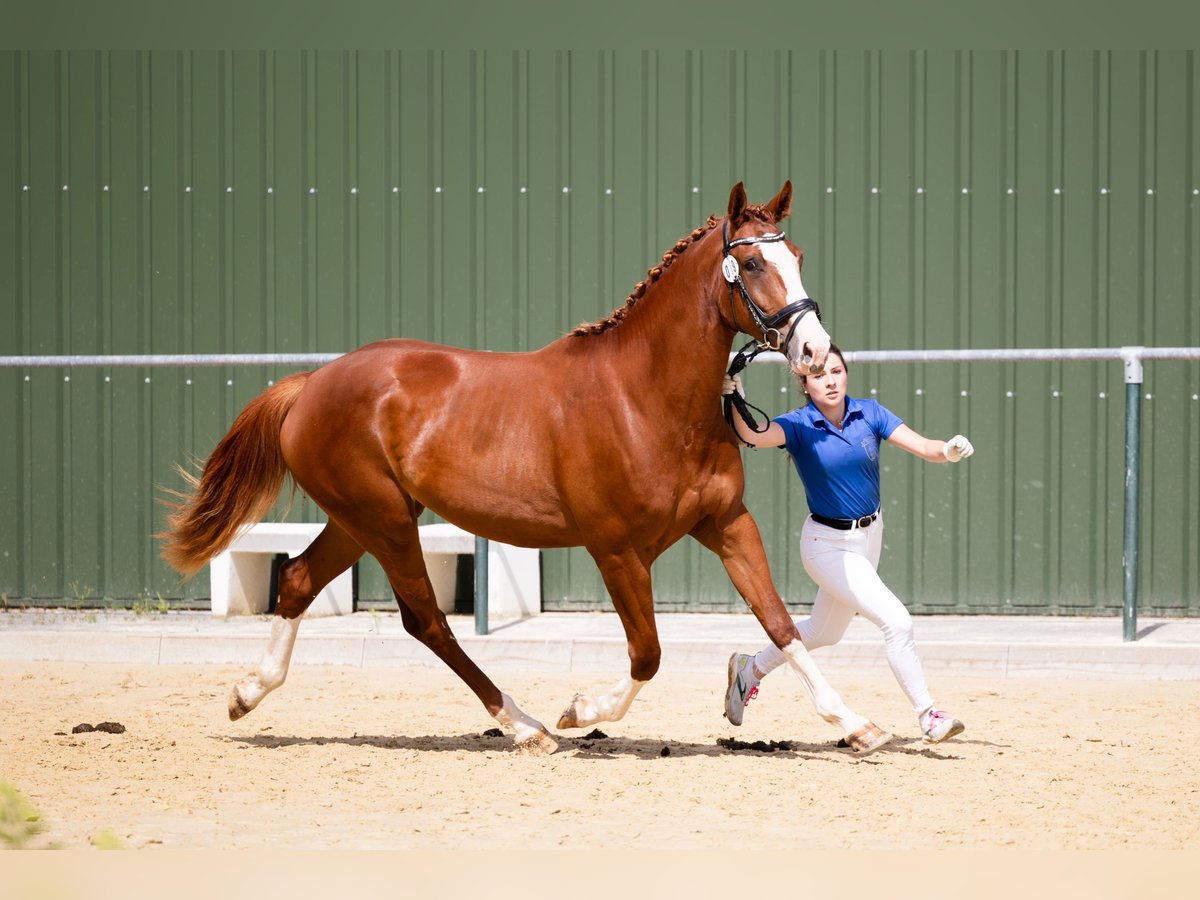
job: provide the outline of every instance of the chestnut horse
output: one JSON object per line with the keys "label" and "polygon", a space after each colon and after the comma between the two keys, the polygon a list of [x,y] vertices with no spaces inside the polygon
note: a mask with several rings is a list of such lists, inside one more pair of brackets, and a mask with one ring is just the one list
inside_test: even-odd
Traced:
{"label": "chestnut horse", "polygon": [[852,750],[869,753],[891,737],[848,708],[815,668],[773,584],[758,528],[743,503],[744,477],[739,446],[721,411],[721,387],[731,343],[740,330],[778,349],[808,370],[821,371],[830,341],[800,280],[802,254],[775,227],[789,212],[793,187],[789,181],[769,203],[750,206],[741,182],[732,189],[725,218],[713,217],[669,250],[622,306],[604,320],[582,326],[535,352],[504,353],[464,350],[399,338],[366,345],[318,369],[283,378],[247,405],[196,476],[169,518],[162,555],[179,572],[190,576],[272,506],[286,472],[328,516],[328,525],[303,553],[280,566],[276,615],[260,667],[234,687],[228,707],[232,720],[247,714],[285,679],[301,616],[322,588],[367,552],[378,558],[396,596],[405,629],[451,667],[523,749],[551,753],[558,744],[542,724],[524,712],[467,657],[438,607],[420,548],[417,519],[425,508],[474,534],[511,544],[540,548],[584,546],[595,560],[627,636],[630,673],[605,694],[575,696],[557,724],[564,729],[620,719],[661,662],[651,587],[651,564],[672,544],[689,534],[721,558],[732,583],[805,684],[819,715],[838,726]]}

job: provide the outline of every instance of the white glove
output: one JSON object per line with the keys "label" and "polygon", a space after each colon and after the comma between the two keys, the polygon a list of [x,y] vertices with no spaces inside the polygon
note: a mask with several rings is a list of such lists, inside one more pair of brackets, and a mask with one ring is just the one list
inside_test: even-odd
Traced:
{"label": "white glove", "polygon": [[944,443],[942,450],[943,455],[948,462],[956,463],[971,456],[974,451],[973,446],[965,436],[960,434],[953,437]]}
{"label": "white glove", "polygon": [[739,396],[745,397],[744,391],[739,375],[730,376],[726,375],[723,381],[722,392],[722,396],[730,395],[736,391]]}

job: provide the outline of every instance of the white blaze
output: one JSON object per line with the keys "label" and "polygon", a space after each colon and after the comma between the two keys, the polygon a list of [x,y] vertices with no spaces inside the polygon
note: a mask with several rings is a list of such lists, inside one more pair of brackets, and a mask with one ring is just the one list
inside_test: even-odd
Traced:
{"label": "white blaze", "polygon": [[774,266],[785,286],[787,304],[810,298],[802,283],[798,260],[782,242],[774,243],[764,243],[759,245],[764,258]]}
{"label": "white blaze", "polygon": [[[798,260],[782,242],[759,244],[765,260],[775,267],[785,287],[787,304],[811,298],[802,284]],[[815,315],[809,314],[801,319],[785,352],[791,361],[799,361],[804,345],[828,347],[829,337]],[[782,335],[787,335],[794,315],[778,329]]]}

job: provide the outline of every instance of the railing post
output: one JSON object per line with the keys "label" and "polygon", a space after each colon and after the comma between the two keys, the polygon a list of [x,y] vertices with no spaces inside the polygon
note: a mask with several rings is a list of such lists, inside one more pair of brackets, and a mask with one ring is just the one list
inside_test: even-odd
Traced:
{"label": "railing post", "polygon": [[475,576],[474,581],[474,604],[475,634],[480,635],[487,635],[489,631],[488,614],[488,539],[475,536],[474,567]]}
{"label": "railing post", "polygon": [[1143,371],[1141,355],[1142,347],[1122,347],[1121,352],[1124,363],[1124,378],[1126,387],[1125,434],[1125,484],[1124,507],[1123,580],[1123,641],[1135,642],[1137,633],[1137,592],[1139,529],[1139,484],[1140,406]]}

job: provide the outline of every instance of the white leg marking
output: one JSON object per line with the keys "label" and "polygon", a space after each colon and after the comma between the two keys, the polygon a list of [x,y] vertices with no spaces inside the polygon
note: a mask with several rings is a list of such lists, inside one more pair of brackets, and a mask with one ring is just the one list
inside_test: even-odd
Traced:
{"label": "white leg marking", "polygon": [[501,726],[514,732],[514,739],[518,748],[542,754],[552,754],[557,748],[557,742],[541,723],[524,713],[515,703],[509,695],[502,693],[503,706],[495,718]]}
{"label": "white leg marking", "polygon": [[624,717],[634,699],[646,682],[636,680],[626,676],[614,686],[610,693],[596,698],[595,703],[604,721],[617,721]]}
{"label": "white leg marking", "polygon": [[868,724],[869,720],[849,709],[840,696],[828,683],[818,670],[807,650],[799,640],[794,640],[781,649],[786,659],[800,678],[811,698],[818,714],[824,719],[842,729],[844,736],[852,734]]}
{"label": "white leg marking", "polygon": [[254,709],[268,693],[282,685],[286,678],[301,618],[287,619],[276,615],[273,621],[267,648],[256,671],[236,685],[230,701],[230,718],[237,718]]}
{"label": "white leg marking", "polygon": [[506,693],[502,693],[503,705],[501,710],[495,717],[499,724],[503,727],[511,730],[515,733],[516,741],[520,743],[546,730],[541,723],[524,713]]}
{"label": "white leg marking", "polygon": [[626,714],[632,702],[641,689],[648,682],[636,680],[626,676],[607,694],[591,697],[577,694],[559,722],[559,727],[583,727],[603,721],[618,721]]}

